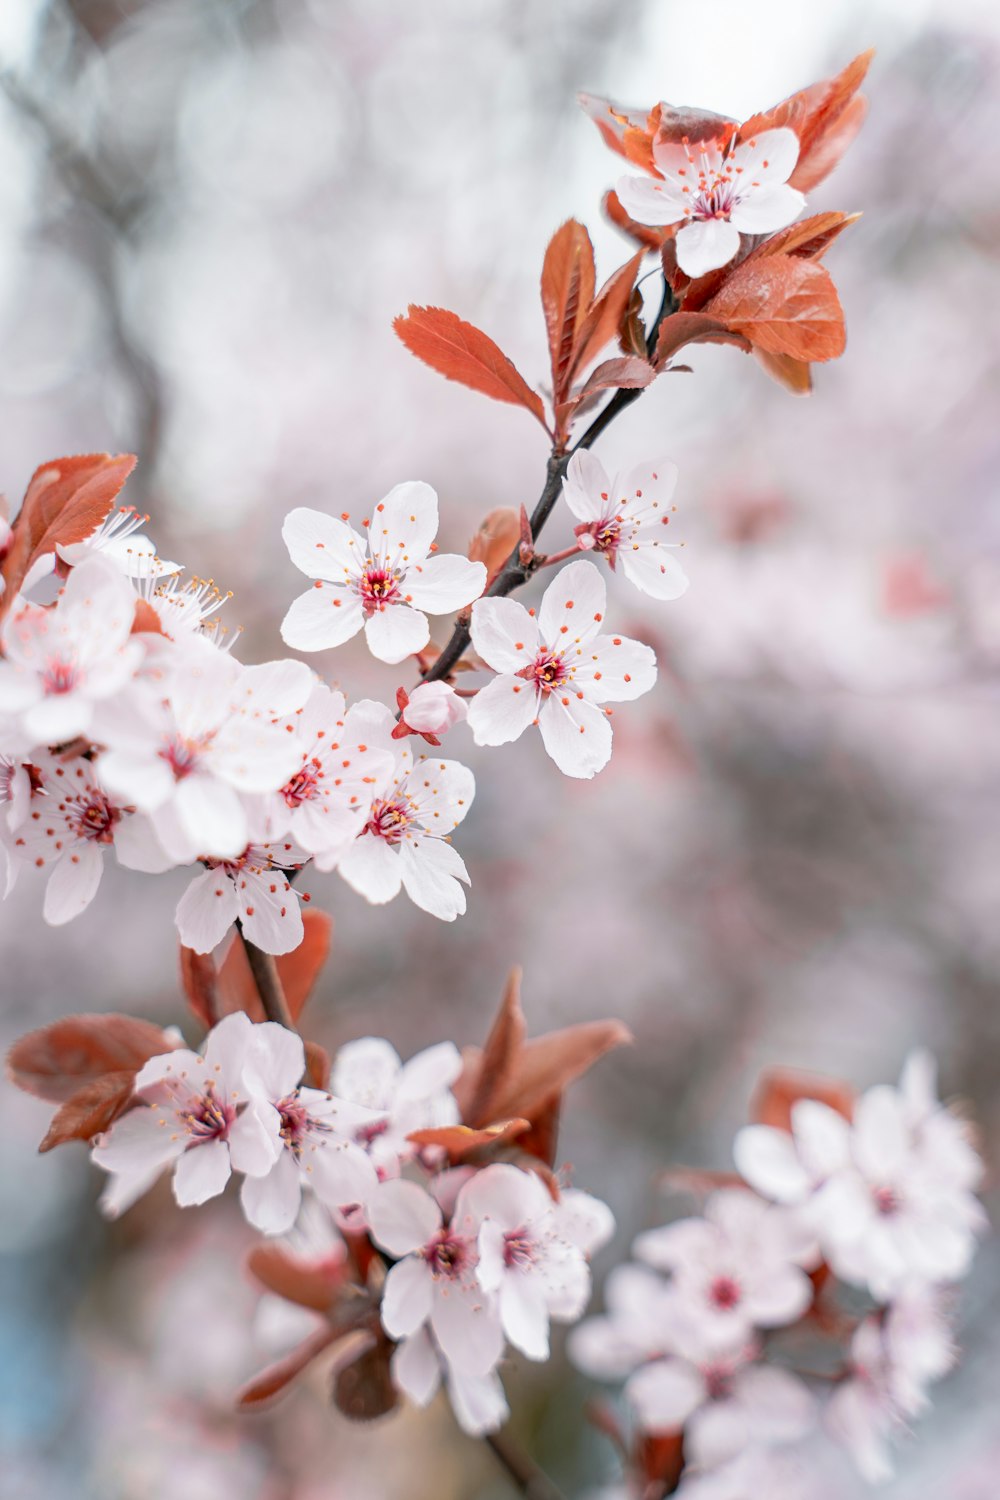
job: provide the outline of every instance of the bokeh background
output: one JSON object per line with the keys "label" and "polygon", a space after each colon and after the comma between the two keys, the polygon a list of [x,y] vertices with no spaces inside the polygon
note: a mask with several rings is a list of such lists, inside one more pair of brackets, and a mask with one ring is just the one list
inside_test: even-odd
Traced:
{"label": "bokeh background", "polygon": [[[445,927],[404,902],[373,911],[331,876],[311,884],[337,922],[336,951],[311,1008],[314,1033],[330,1047],[365,1032],[388,1035],[404,1055],[437,1039],[480,1039],[510,963],[521,962],[533,1030],[614,1013],[640,1038],[579,1085],[564,1116],[563,1152],[580,1182],[613,1202],[621,1233],[597,1264],[598,1280],[639,1228],[677,1210],[653,1181],[672,1162],[724,1167],[759,1069],[782,1062],[848,1076],[861,1086],[894,1077],[909,1047],[926,1042],[940,1055],[945,1092],[968,1102],[994,1162],[1000,1134],[999,718],[994,680],[1000,655],[1000,305],[996,278],[1000,199],[1000,11],[984,0],[718,0],[711,6],[646,0],[1,0],[0,32],[0,482],[15,504],[36,464],[68,451],[132,449],[141,459],[126,496],[148,511],[160,550],[236,593],[225,617],[244,626],[245,659],[281,654],[277,623],[301,584],[278,540],[282,515],[295,504],[357,510],[401,478],[426,478],[440,491],[447,550],[462,550],[485,511],[534,500],[541,486],[545,440],[525,415],[440,380],[401,349],[389,325],[410,300],[448,305],[492,332],[534,381],[546,361],[536,282],[546,238],[571,213],[589,223],[605,275],[627,252],[597,207],[619,169],[573,101],[579,87],[643,105],[662,97],[746,116],[876,45],[867,128],[813,203],[865,213],[829,256],[848,315],[849,349],[805,401],[790,397],[736,350],[696,348],[693,374],[666,377],[609,432],[600,451],[609,467],[665,453],[681,466],[677,521],[693,586],[682,602],[660,607],[613,581],[616,620],[660,651],[658,690],[618,717],[613,765],[592,785],[562,779],[531,734],[507,752],[476,751],[462,728],[453,749],[479,773],[479,795],[460,842],[474,879],[468,917]],[[444,1404],[360,1430],[329,1409],[321,1375],[269,1417],[235,1418],[231,1395],[266,1350],[240,1260],[250,1237],[230,1202],[182,1215],[162,1192],[111,1228],[95,1216],[96,1177],[80,1148],[36,1157],[49,1109],[5,1087],[0,1092],[0,1370],[3,1500],[459,1500],[508,1492],[480,1446],[460,1437]],[[183,1024],[171,909],[185,881],[110,874],[88,915],[67,929],[45,930],[31,877],[0,910],[3,1040],[71,1010],[121,1009]],[[1000,1256],[985,1244],[962,1302],[963,1356],[886,1494],[908,1500],[996,1500]],[[581,1417],[588,1388],[558,1357],[547,1368],[511,1368],[507,1381],[520,1435],[573,1495],[615,1477],[614,1454]],[[393,693],[400,676],[351,647],[315,663],[350,693]],[[836,1500],[864,1489],[826,1449],[817,1460]]]}

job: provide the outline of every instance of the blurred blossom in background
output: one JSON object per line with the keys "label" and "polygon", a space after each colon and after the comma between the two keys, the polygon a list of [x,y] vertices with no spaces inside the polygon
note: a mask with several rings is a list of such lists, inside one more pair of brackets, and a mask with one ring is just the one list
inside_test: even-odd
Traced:
{"label": "blurred blossom in background", "polygon": [[[994,680],[1000,656],[1000,301],[995,294],[1000,195],[1000,11],[983,0],[717,0],[710,13],[670,0],[98,0],[3,0],[0,11],[0,407],[4,488],[16,500],[37,463],[67,452],[130,449],[141,457],[125,498],[152,512],[159,547],[236,593],[225,617],[247,631],[245,659],[281,654],[276,627],[300,583],[278,540],[282,515],[295,504],[354,510],[406,477],[428,480],[441,494],[442,549],[462,551],[486,511],[536,500],[546,459],[543,436],[518,413],[441,380],[406,354],[390,326],[409,301],[447,305],[494,334],[533,381],[546,360],[536,281],[548,236],[570,214],[588,222],[605,275],[629,253],[597,207],[620,170],[574,102],[581,87],[644,107],[661,98],[747,116],[876,44],[869,123],[843,164],[809,204],[865,211],[830,254],[850,328],[847,357],[817,371],[815,396],[796,401],[735,350],[704,346],[611,430],[599,453],[608,468],[665,455],[681,467],[676,514],[691,591],[666,611],[612,580],[621,630],[656,645],[661,683],[618,723],[614,764],[592,785],[563,779],[531,736],[491,762],[462,844],[473,879],[468,917],[451,928],[399,901],[388,919],[330,876],[315,881],[340,930],[312,1008],[314,1033],[330,1047],[367,1032],[389,1036],[404,1056],[438,1039],[479,1039],[511,962],[522,962],[531,1029],[616,1013],[642,1041],[594,1070],[567,1110],[561,1154],[616,1211],[620,1235],[596,1263],[598,1281],[639,1229],[675,1211],[653,1180],[671,1162],[723,1167],[759,1068],[780,1063],[845,1075],[861,1087],[890,1078],[918,1039],[940,1055],[944,1093],[969,1101],[992,1162],[1000,1133],[999,721]],[[231,1398],[275,1336],[238,1266],[251,1234],[228,1202],[180,1218],[162,1187],[114,1227],[97,1221],[95,1176],[82,1150],[35,1157],[49,1107],[4,1088],[0,1211],[2,1500],[340,1500],[505,1494],[487,1456],[458,1433],[444,1404],[395,1417],[390,1443],[332,1412],[320,1377],[268,1416],[235,1417]],[[144,883],[112,869],[85,922],[45,930],[29,878],[2,908],[4,1042],[67,1011],[123,1009],[174,1024],[181,1014],[172,912],[187,872]],[[884,1493],[912,1500],[996,1500],[1000,1257],[987,1242],[963,1298],[962,1361]],[[614,1479],[614,1454],[582,1419],[587,1384],[558,1359],[507,1382],[517,1425],[538,1458],[573,1493]],[[313,663],[347,691],[392,694],[401,678],[354,643]],[[823,1450],[833,1495],[849,1500],[864,1488]],[[461,725],[454,752],[478,770],[488,761]],[[546,539],[567,546],[572,519],[563,512]]]}

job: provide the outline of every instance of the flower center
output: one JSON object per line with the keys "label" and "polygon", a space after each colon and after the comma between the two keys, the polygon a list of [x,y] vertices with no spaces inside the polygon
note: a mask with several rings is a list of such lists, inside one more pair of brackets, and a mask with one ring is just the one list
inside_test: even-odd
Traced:
{"label": "flower center", "polygon": [[391,846],[400,842],[411,819],[407,808],[402,800],[393,800],[377,801],[373,804],[368,822],[363,831],[385,839]]}
{"label": "flower center", "polygon": [[433,1273],[452,1279],[458,1279],[470,1260],[468,1242],[460,1237],[453,1234],[450,1229],[442,1229],[437,1237],[426,1246],[422,1253]]}
{"label": "flower center", "polygon": [[366,1148],[370,1147],[379,1137],[386,1133],[389,1127],[389,1119],[381,1119],[359,1126],[354,1134],[356,1143]]}
{"label": "flower center", "polygon": [[732,1379],[733,1373],[730,1366],[721,1364],[707,1367],[703,1372],[707,1394],[711,1400],[725,1400],[732,1394]]}
{"label": "flower center", "polygon": [[188,1132],[194,1139],[194,1144],[200,1144],[226,1137],[229,1129],[236,1116],[236,1109],[229,1102],[217,1100],[209,1083],[204,1094],[191,1098],[187,1109],[182,1112],[181,1118]]}
{"label": "flower center", "polygon": [[317,758],[305,764],[285,785],[281,790],[281,794],[289,808],[296,808],[304,802],[315,799],[319,794],[319,781],[321,773],[321,763]]}
{"label": "flower center", "polygon": [[505,1233],[504,1237],[503,1258],[505,1266],[510,1269],[525,1270],[535,1263],[535,1243],[524,1228]]}
{"label": "flower center", "polygon": [[741,1302],[741,1289],[735,1278],[725,1275],[719,1275],[711,1283],[709,1289],[709,1300],[716,1308],[726,1311],[731,1310]]}
{"label": "flower center", "polygon": [[900,1206],[900,1202],[897,1194],[893,1188],[886,1186],[874,1189],[872,1195],[877,1212],[884,1216],[889,1216],[897,1212]]}
{"label": "flower center", "polygon": [[301,1154],[304,1142],[311,1130],[322,1129],[321,1124],[313,1118],[300,1101],[298,1090],[275,1105],[280,1115],[280,1125],[279,1134],[285,1146],[297,1155]]}
{"label": "flower center", "polygon": [[399,600],[398,575],[386,566],[373,561],[366,564],[358,582],[358,590],[362,606],[366,613],[370,615],[385,608],[387,604],[395,602]]}
{"label": "flower center", "polygon": [[532,663],[519,674],[536,683],[543,693],[549,693],[572,677],[571,671],[560,653],[543,648]]}
{"label": "flower center", "polygon": [[121,810],[114,806],[103,792],[94,788],[86,798],[75,798],[66,804],[66,817],[67,825],[77,838],[105,844],[113,843],[114,827],[121,817]]}
{"label": "flower center", "polygon": [[75,663],[57,658],[51,658],[48,663],[42,676],[42,680],[45,693],[49,695],[62,695],[70,692],[82,681],[82,675]]}
{"label": "flower center", "polygon": [[177,781],[181,781],[195,770],[200,752],[203,747],[196,742],[183,739],[178,736],[167,742],[157,753],[168,765]]}

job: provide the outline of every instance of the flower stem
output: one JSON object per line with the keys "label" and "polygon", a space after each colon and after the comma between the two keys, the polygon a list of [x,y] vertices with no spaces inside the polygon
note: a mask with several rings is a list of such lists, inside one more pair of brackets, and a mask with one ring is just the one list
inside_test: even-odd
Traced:
{"label": "flower stem", "polygon": [[[643,387],[618,389],[573,447],[565,451],[554,447],[548,459],[545,484],[530,519],[532,539],[537,540],[556,503],[570,459],[577,450],[590,448],[622,411],[641,395]],[[467,618],[461,618],[456,624],[451,637],[439,656],[422,674],[422,681],[442,680],[450,674],[471,643],[471,633]],[[522,562],[520,540],[507,561],[485,592],[488,597],[507,596],[524,583],[534,570],[534,565]],[[648,358],[655,354],[661,324],[679,307],[665,276],[661,304],[647,334],[646,343]]]}
{"label": "flower stem", "polygon": [[283,988],[274,956],[263,951],[248,939],[241,924],[236,923],[267,1020],[274,1021],[292,1032],[296,1029]]}
{"label": "flower stem", "polygon": [[483,1440],[491,1450],[517,1490],[529,1500],[564,1500],[561,1492],[536,1464],[523,1452],[515,1442],[504,1433],[487,1434]]}

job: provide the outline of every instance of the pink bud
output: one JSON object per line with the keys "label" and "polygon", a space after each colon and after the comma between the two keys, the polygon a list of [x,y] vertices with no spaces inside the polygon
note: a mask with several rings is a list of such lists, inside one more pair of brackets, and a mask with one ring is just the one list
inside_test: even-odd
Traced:
{"label": "pink bud", "polygon": [[412,693],[402,713],[403,720],[408,727],[418,733],[439,735],[466,717],[467,711],[465,704],[448,685],[442,682],[432,682],[419,685]]}

